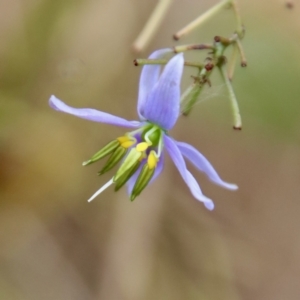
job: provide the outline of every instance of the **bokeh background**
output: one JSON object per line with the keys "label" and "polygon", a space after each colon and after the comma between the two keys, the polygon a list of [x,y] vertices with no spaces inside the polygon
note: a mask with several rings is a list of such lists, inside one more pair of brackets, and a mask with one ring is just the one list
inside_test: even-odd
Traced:
{"label": "bokeh background", "polygon": [[[123,134],[123,129],[91,122],[53,111],[48,105],[48,98],[52,93],[75,107],[92,107],[131,119],[136,119],[136,103],[140,68],[132,65],[133,58],[145,57],[155,49],[175,45],[171,35],[218,1],[175,0],[149,48],[139,55],[132,53],[132,43],[145,23],[157,1],[145,0],[0,0],[0,266],[0,300],[96,299],[111,300],[169,299],[276,300],[300,298],[300,217],[300,155],[300,83],[300,8],[297,1],[293,10],[286,9],[284,1],[239,1],[247,35],[243,41],[248,61],[248,68],[237,68],[233,83],[239,101],[243,119],[243,131],[233,131],[230,107],[225,88],[217,73],[212,76],[212,88],[206,90],[189,117],[181,119],[172,131],[173,137],[193,144],[210,160],[224,179],[239,185],[237,193],[218,188],[191,167],[205,194],[214,199],[216,207],[211,213],[193,198],[171,161],[167,160],[164,173],[131,204],[124,189],[115,194],[111,187],[89,205],[86,201],[111,175],[96,176],[102,163],[83,168],[80,164],[113,138]],[[235,28],[232,10],[225,11],[182,40],[183,44],[193,42],[210,42],[215,35],[229,36]],[[191,70],[187,68],[183,85],[190,80]]]}

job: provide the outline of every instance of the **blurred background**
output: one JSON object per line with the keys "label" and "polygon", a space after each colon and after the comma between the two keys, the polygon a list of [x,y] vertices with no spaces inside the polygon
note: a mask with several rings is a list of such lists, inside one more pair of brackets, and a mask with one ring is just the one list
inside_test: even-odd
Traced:
{"label": "blurred background", "polygon": [[[283,300],[300,299],[300,217],[300,170],[300,83],[300,32],[299,3],[291,10],[286,8],[284,1],[239,1],[246,33],[243,43],[248,61],[248,68],[237,67],[233,83],[243,117],[243,131],[234,131],[226,90],[217,72],[212,77],[212,88],[206,90],[189,117],[180,119],[172,133],[175,138],[192,144],[210,160],[224,180],[240,185],[236,193],[219,188],[190,166],[205,194],[215,201],[216,208],[211,213],[193,198],[171,161],[167,159],[163,174],[133,202],[129,201],[125,188],[115,194],[112,187],[90,204],[85,201],[112,176],[97,177],[103,162],[84,168],[80,164],[114,138],[125,133],[123,129],[84,120],[54,111],[47,104],[52,93],[74,107],[91,107],[130,119],[137,119],[136,106],[140,68],[132,65],[135,57],[147,57],[153,50],[178,44],[171,39],[173,34],[218,1],[175,0],[150,46],[139,55],[132,53],[132,44],[155,6],[156,1],[120,0],[0,0],[0,6],[0,269],[0,299],[7,300],[136,299]],[[210,42],[215,35],[230,36],[236,27],[231,9],[225,11],[182,40],[180,44]],[[186,69],[184,83],[190,82],[191,69]]]}

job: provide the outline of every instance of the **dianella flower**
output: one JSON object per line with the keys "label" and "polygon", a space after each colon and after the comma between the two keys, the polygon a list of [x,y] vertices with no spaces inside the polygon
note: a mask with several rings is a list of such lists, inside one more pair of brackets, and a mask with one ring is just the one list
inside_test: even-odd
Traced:
{"label": "dianella flower", "polygon": [[[113,140],[83,164],[88,165],[107,156],[109,157],[99,174],[103,174],[118,165],[115,175],[87,201],[91,201],[109,186],[113,184],[118,191],[123,185],[127,183],[130,199],[134,200],[150,182],[155,180],[160,174],[163,168],[165,151],[168,153],[194,197],[205,205],[211,211],[214,207],[213,201],[203,194],[196,180],[186,166],[185,159],[189,161],[199,170],[205,173],[212,182],[230,190],[236,190],[237,186],[223,181],[206,158],[192,146],[186,143],[177,141],[170,137],[168,131],[173,128],[180,114],[180,84],[184,63],[183,54],[178,54],[167,63],[161,73],[161,65],[147,65],[143,67],[140,79],[137,109],[139,121],[131,121],[100,111],[88,108],[74,108],[67,105],[54,96],[50,97],[49,103],[52,108],[59,111],[71,114],[84,119],[124,127],[131,128],[131,130]],[[162,49],[151,54],[150,59],[156,59],[169,52],[171,49]]]}

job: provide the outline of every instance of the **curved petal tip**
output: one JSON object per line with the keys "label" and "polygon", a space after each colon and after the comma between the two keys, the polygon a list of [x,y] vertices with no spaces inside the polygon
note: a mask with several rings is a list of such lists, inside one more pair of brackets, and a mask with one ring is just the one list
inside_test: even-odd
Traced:
{"label": "curved petal tip", "polygon": [[214,209],[214,205],[213,201],[206,201],[203,203],[206,208],[211,211],[212,210]]}
{"label": "curved petal tip", "polygon": [[57,103],[58,105],[60,101],[61,102],[60,100],[53,95],[51,95],[49,99],[49,103],[50,107],[56,110],[59,110],[57,106]]}
{"label": "curved petal tip", "polygon": [[236,184],[226,183],[226,188],[230,190],[238,190],[238,186]]}

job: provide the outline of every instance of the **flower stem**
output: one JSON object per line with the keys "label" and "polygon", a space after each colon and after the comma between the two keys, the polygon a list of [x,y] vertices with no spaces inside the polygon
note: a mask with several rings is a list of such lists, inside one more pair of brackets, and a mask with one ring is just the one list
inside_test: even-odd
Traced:
{"label": "flower stem", "polygon": [[[168,60],[164,59],[136,59],[134,60],[134,64],[135,66],[152,65],[164,65],[168,63]],[[198,62],[185,61],[184,64],[186,66],[196,67],[201,69],[204,67],[203,64],[197,63]]]}
{"label": "flower stem", "polygon": [[231,82],[228,77],[225,67],[225,65],[224,64],[219,67],[219,68],[224,81],[228,91],[229,95],[230,102],[233,115],[233,121],[234,123],[233,128],[237,130],[241,130],[242,128],[242,122],[238,104],[233,88]]}
{"label": "flower stem", "polygon": [[214,16],[218,13],[229,4],[232,3],[232,0],[223,0],[211,8],[201,15],[196,19],[187,25],[182,29],[180,30],[173,36],[175,40],[178,40],[183,36],[187,34],[193,30],[197,27],[201,25],[208,20]]}
{"label": "flower stem", "polygon": [[141,52],[149,43],[157,31],[167,11],[173,0],[159,0],[156,6],[148,20],[143,29],[133,44],[133,50],[136,52]]}
{"label": "flower stem", "polygon": [[236,43],[237,47],[239,51],[241,58],[241,65],[242,67],[246,67],[247,65],[247,61],[245,55],[245,51],[244,53],[243,47],[239,38],[238,40],[237,38]]}
{"label": "flower stem", "polygon": [[236,19],[237,27],[237,31],[236,31],[239,37],[239,38],[243,38],[244,34],[244,26],[243,26],[241,17],[238,5],[237,4],[237,0],[233,0],[232,3],[231,2],[233,8]]}
{"label": "flower stem", "polygon": [[214,46],[211,44],[191,44],[187,45],[182,45],[176,46],[173,48],[175,53],[186,52],[184,51],[193,50],[199,50],[214,49]]}
{"label": "flower stem", "polygon": [[233,45],[232,54],[232,55],[229,61],[228,72],[228,77],[230,81],[232,81],[235,69],[236,62],[238,53],[238,49],[237,45]]}

